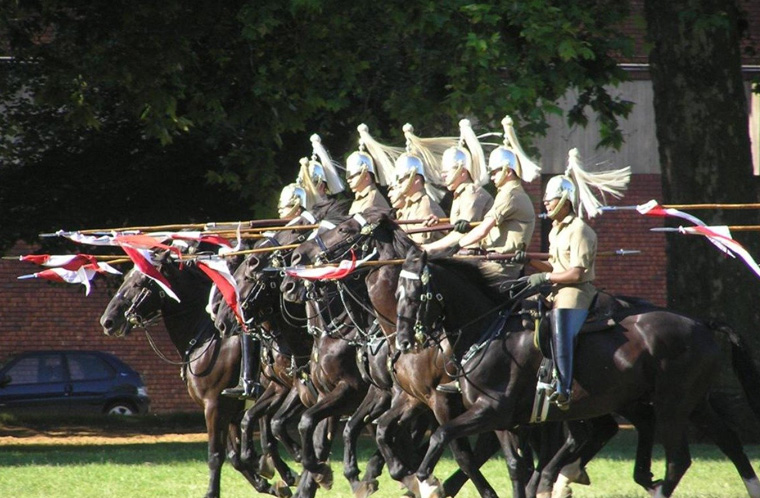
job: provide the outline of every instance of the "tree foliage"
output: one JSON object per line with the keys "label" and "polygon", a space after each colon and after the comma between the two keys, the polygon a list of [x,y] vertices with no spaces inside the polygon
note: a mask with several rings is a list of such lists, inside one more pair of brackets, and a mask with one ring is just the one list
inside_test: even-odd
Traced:
{"label": "tree foliage", "polygon": [[[4,185],[3,212],[15,209],[19,225],[0,239],[4,246],[17,236],[28,238],[58,222],[73,226],[134,221],[137,211],[122,200],[147,196],[143,185],[160,179],[161,193],[145,200],[165,222],[217,214],[210,206],[231,210],[227,218],[270,215],[279,186],[294,179],[299,157],[310,154],[308,136],[316,131],[336,157],[356,146],[356,125],[366,121],[375,136],[401,146],[401,126],[410,121],[422,136],[456,134],[456,120],[467,115],[484,131],[496,130],[505,113],[517,118],[524,136],[544,133],[547,114],[561,112],[555,102],[570,88],[578,89],[580,104],[567,117],[573,122],[585,124],[588,108],[597,111],[605,131],[603,147],[621,144],[616,118],[627,114],[631,104],[609,96],[604,87],[625,79],[614,58],[629,51],[631,43],[617,28],[627,13],[627,2],[590,0],[571,2],[538,0],[475,3],[461,0],[418,1],[260,0],[191,3],[173,0],[156,3],[127,0],[105,3],[68,0],[18,1],[0,13],[0,32],[5,33],[13,61],[4,63],[0,81],[5,109],[0,117],[2,174],[25,188],[57,193],[58,216],[50,216],[41,206],[5,196],[18,186]],[[190,183],[203,183],[216,195],[196,196],[189,202],[176,203]],[[52,179],[65,177],[72,190],[64,192]],[[122,175],[139,180],[125,183]],[[47,177],[33,172],[57,172]],[[207,185],[224,187],[216,192]]]}

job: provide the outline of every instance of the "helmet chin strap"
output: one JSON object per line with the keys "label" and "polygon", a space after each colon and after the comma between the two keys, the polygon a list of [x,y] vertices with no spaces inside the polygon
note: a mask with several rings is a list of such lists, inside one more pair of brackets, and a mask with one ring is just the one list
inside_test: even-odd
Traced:
{"label": "helmet chin strap", "polygon": [[403,182],[399,190],[401,196],[406,196],[409,191],[413,185],[416,174],[412,172]]}
{"label": "helmet chin strap", "polygon": [[563,191],[562,194],[554,208],[551,212],[547,213],[548,217],[553,220],[558,214],[564,205],[567,201],[568,195],[568,191]]}
{"label": "helmet chin strap", "polygon": [[458,163],[456,169],[452,171],[450,175],[447,175],[446,186],[447,187],[451,186],[459,177],[464,167],[463,163],[459,162],[461,163]]}
{"label": "helmet chin strap", "polygon": [[494,178],[494,183],[497,188],[498,188],[502,187],[505,183],[507,178],[508,172],[508,166],[504,166],[501,170],[499,174]]}
{"label": "helmet chin strap", "polygon": [[285,218],[289,218],[293,217],[294,214],[298,207],[300,207],[300,204],[295,204],[293,205],[292,205],[287,213],[283,213],[283,211],[287,206],[282,207],[278,209],[278,210],[280,214],[280,218],[284,219]]}

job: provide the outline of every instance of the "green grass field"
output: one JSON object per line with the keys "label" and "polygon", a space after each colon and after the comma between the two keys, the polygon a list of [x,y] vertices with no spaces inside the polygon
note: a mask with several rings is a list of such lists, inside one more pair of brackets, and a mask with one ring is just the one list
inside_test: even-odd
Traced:
{"label": "green grass field", "polygon": [[[110,498],[129,497],[200,497],[205,493],[207,481],[206,448],[205,443],[155,443],[149,444],[91,445],[8,445],[0,448],[0,497]],[[649,496],[631,480],[635,433],[624,429],[587,468],[593,482],[591,486],[574,486],[574,497],[614,498],[643,497]],[[730,462],[712,445],[692,444],[693,463],[674,496],[680,497],[721,498],[746,496],[745,488]],[[222,496],[227,497],[249,497],[258,495],[231,466],[225,465],[222,482]],[[511,496],[504,460],[500,456],[488,462],[484,468],[488,478],[500,496]],[[341,473],[342,446],[336,444],[333,451],[333,469],[335,473],[335,485],[331,491],[320,490],[318,496],[351,496],[349,488]],[[375,496],[382,498],[403,496],[399,486],[384,473],[380,480],[380,490]],[[436,476],[444,477],[453,472],[457,465],[447,456],[437,468]],[[657,447],[653,469],[658,476],[665,469],[661,448]],[[760,465],[760,445],[750,445],[746,449],[756,468]],[[364,462],[373,449],[372,442],[364,437],[361,447]],[[467,498],[479,496],[469,483],[458,496]]]}

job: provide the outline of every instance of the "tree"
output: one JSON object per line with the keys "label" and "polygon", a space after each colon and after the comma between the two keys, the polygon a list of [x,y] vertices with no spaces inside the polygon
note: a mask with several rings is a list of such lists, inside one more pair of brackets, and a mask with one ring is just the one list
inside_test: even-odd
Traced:
{"label": "tree", "polygon": [[[698,203],[707,201],[721,203],[758,202],[757,179],[753,176],[747,122],[747,106],[741,70],[740,41],[742,34],[743,19],[737,1],[705,0],[645,0],[645,9],[648,36],[653,44],[650,59],[655,98],[654,102],[664,198],[670,203]],[[756,277],[740,261],[723,257],[706,241],[673,234],[668,240],[668,286],[669,306],[693,315],[724,320],[743,332],[756,346],[760,345],[756,332],[760,310],[754,303],[760,287]],[[723,210],[705,214],[703,219],[709,224],[724,225],[757,224],[758,215],[752,212]],[[760,254],[760,244],[755,236],[737,234],[736,238],[754,255]]]}
{"label": "tree", "polygon": [[[554,102],[570,88],[577,89],[582,98],[568,119],[583,124],[585,105],[597,111],[606,131],[604,146],[621,143],[615,117],[627,114],[631,104],[611,97],[604,88],[625,78],[614,57],[630,49],[631,43],[616,27],[627,14],[626,5],[613,0],[568,2],[537,0],[477,4],[461,0],[409,2],[394,0],[386,2],[326,0],[239,0],[201,4],[170,0],[158,4],[126,0],[107,4],[66,0],[42,0],[38,2],[17,2],[0,12],[0,33],[6,33],[13,62],[4,64],[0,82],[6,108],[0,117],[2,174],[27,180],[44,162],[50,170],[65,170],[73,191],[89,191],[90,196],[65,197],[57,218],[17,197],[14,205],[0,204],[5,212],[15,208],[18,224],[0,243],[54,229],[53,222],[82,227],[134,222],[135,212],[116,212],[105,203],[92,210],[92,199],[117,199],[136,195],[113,180],[121,170],[162,177],[164,204],[155,205],[159,214],[184,191],[184,184],[165,171],[161,160],[178,151],[191,151],[183,168],[194,183],[204,176],[211,184],[223,186],[240,205],[225,218],[271,216],[278,187],[295,178],[299,157],[310,154],[308,136],[317,131],[334,155],[348,154],[356,145],[356,125],[366,121],[377,137],[401,146],[401,126],[411,121],[421,136],[454,134],[459,117],[475,118],[483,132],[494,130],[503,116],[511,113],[527,135],[546,131],[545,114],[561,112]],[[34,184],[41,191],[55,191],[58,186],[41,178]],[[194,202],[207,206],[219,201],[217,196],[196,197]],[[99,143],[110,144],[106,157],[93,157]]]}

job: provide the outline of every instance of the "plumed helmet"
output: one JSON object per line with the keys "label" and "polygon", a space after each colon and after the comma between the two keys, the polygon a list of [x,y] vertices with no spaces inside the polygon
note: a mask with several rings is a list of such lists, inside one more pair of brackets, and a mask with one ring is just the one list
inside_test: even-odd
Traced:
{"label": "plumed helmet", "polygon": [[368,153],[358,150],[349,155],[346,161],[346,175],[350,178],[360,173],[364,170],[368,171],[373,174],[375,174],[374,162]]}
{"label": "plumed helmet", "polygon": [[284,187],[281,192],[278,204],[278,210],[282,210],[290,208],[299,207],[306,208],[306,192],[302,187],[292,182]]}
{"label": "plumed helmet", "polygon": [[421,159],[418,157],[409,153],[403,153],[395,162],[395,174],[397,181],[404,179],[413,174],[418,174],[426,178],[424,165]]}
{"label": "plumed helmet", "polygon": [[562,175],[558,175],[551,178],[547,183],[544,195],[544,201],[550,201],[554,199],[560,199],[560,201],[557,205],[556,211],[558,211],[567,200],[570,200],[573,210],[577,212],[577,202],[576,187],[574,183],[569,177]]}
{"label": "plumed helmet", "polygon": [[504,146],[499,146],[492,151],[489,157],[488,167],[488,171],[491,172],[504,168],[509,168],[517,172],[518,165],[517,161],[517,157],[513,150]]}
{"label": "plumed helmet", "polygon": [[323,165],[317,161],[311,160],[308,165],[308,169],[309,177],[314,185],[317,185],[323,182],[326,183],[327,179]]}
{"label": "plumed helmet", "polygon": [[463,167],[468,171],[470,171],[472,164],[472,159],[470,153],[464,148],[460,146],[456,146],[445,150],[442,157],[442,167],[446,170],[454,170],[459,167]]}

